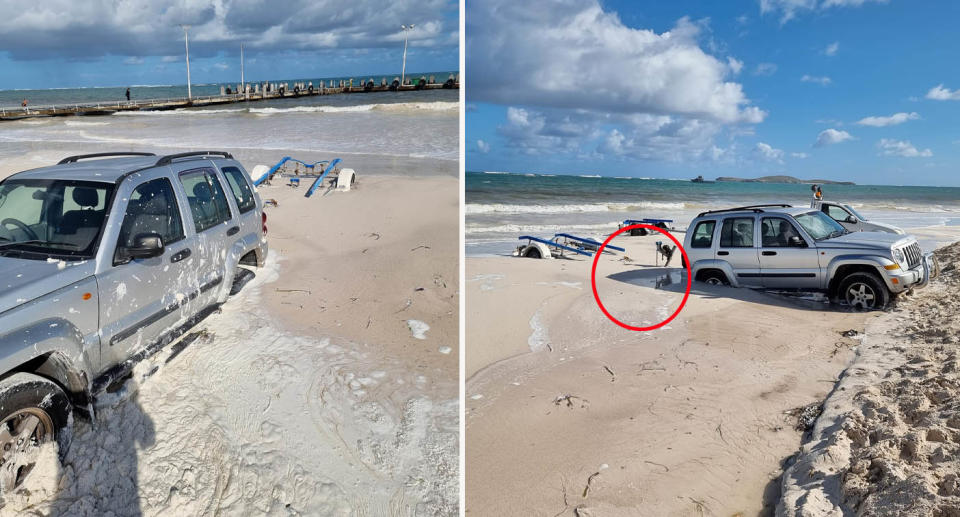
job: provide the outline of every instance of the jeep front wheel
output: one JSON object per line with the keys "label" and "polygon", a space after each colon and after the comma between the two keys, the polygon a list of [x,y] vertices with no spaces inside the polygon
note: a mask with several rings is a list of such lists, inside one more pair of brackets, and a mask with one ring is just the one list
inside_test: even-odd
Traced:
{"label": "jeep front wheel", "polygon": [[861,310],[875,310],[885,308],[890,301],[890,294],[882,280],[872,273],[859,272],[850,274],[841,281],[838,291],[839,297],[845,301],[850,307]]}
{"label": "jeep front wheel", "polygon": [[10,493],[21,486],[36,464],[42,446],[55,440],[59,441],[61,458],[65,453],[68,443],[69,432],[64,432],[69,425],[70,403],[66,395],[58,385],[44,378],[28,373],[17,373],[0,381],[0,495]]}

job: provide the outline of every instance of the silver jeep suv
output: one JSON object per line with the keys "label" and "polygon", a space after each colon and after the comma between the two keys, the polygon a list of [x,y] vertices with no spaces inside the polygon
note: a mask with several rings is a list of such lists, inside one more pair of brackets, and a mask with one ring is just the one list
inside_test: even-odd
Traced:
{"label": "silver jeep suv", "polygon": [[894,295],[915,287],[922,287],[938,273],[933,253],[923,253],[913,236],[878,232],[851,232],[819,210],[811,208],[795,208],[788,205],[756,205],[701,213],[688,226],[684,247],[690,260],[693,279],[709,283],[761,288],[814,290],[827,292],[831,299],[844,301],[850,306],[861,309],[883,309]]}
{"label": "silver jeep suv", "polygon": [[136,362],[169,343],[227,299],[236,278],[244,276],[238,265],[263,266],[267,254],[266,215],[246,171],[228,152],[205,151],[159,157],[148,153],[105,153],[70,157],[53,166],[17,173],[0,182],[0,496],[17,487],[32,468],[30,449],[56,438],[64,454],[70,433],[64,431],[73,409],[86,410],[90,401],[115,380],[123,378]]}

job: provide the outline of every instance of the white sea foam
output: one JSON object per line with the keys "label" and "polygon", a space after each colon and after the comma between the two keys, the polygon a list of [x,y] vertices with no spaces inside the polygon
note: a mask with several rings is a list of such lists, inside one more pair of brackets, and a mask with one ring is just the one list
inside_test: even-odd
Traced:
{"label": "white sea foam", "polygon": [[562,230],[573,231],[586,231],[605,232],[609,233],[613,231],[617,228],[618,221],[613,221],[608,223],[588,224],[507,224],[491,226],[465,227],[465,234],[498,233],[541,232],[553,232]]}
{"label": "white sea foam", "polygon": [[539,204],[526,205],[510,204],[482,204],[470,203],[465,205],[465,214],[470,215],[475,214],[496,213],[533,214],[587,212],[632,211],[643,209],[681,210],[687,207],[684,202],[670,202],[640,201],[628,203],[600,203],[547,205]]}
{"label": "white sea foam", "polygon": [[288,108],[276,108],[272,107],[262,108],[250,108],[248,112],[260,115],[268,115],[288,113],[335,113],[381,111],[459,111],[459,103],[455,102],[438,101],[433,102],[386,103],[382,104],[372,104],[345,106],[299,106]]}

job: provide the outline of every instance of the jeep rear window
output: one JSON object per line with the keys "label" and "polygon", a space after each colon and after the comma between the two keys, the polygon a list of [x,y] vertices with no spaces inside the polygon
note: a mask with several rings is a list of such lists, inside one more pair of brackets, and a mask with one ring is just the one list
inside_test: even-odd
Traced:
{"label": "jeep rear window", "polygon": [[720,247],[754,247],[754,220],[751,216],[747,218],[727,218],[722,222]]}
{"label": "jeep rear window", "polygon": [[201,232],[229,220],[231,217],[228,203],[223,189],[219,181],[210,169],[195,169],[180,173],[181,181],[186,191],[196,231]]}
{"label": "jeep rear window", "polygon": [[696,225],[691,242],[691,248],[712,248],[712,238],[714,233],[716,222],[714,221],[701,221]]}
{"label": "jeep rear window", "polygon": [[223,167],[221,170],[226,178],[238,207],[239,213],[245,213],[255,208],[256,204],[253,194],[245,175],[241,170],[235,167]]}
{"label": "jeep rear window", "polygon": [[25,179],[12,178],[0,183],[0,254],[16,253],[24,258],[90,258],[95,254],[113,188],[112,184],[84,181]]}

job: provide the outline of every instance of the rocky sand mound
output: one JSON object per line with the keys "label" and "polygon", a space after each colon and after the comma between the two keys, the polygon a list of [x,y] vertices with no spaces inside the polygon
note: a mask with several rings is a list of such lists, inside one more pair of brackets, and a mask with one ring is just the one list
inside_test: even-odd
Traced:
{"label": "rocky sand mound", "polygon": [[960,516],[960,371],[957,358],[960,339],[960,296],[960,242],[936,251],[943,271],[928,287],[900,300],[897,308],[871,322],[857,356],[823,406],[823,412],[793,464],[783,476],[783,494],[776,514],[785,516],[838,515],[898,516],[905,515]]}

